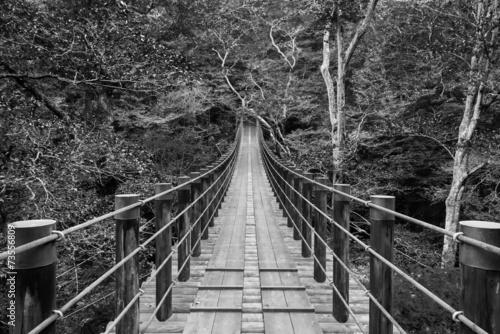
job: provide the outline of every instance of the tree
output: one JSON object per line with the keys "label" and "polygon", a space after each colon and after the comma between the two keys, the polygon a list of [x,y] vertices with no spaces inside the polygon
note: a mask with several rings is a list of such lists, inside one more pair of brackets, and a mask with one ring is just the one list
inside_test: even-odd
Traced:
{"label": "tree", "polygon": [[[378,0],[370,0],[366,7],[364,17],[356,28],[352,36],[347,49],[344,49],[344,37],[346,29],[346,21],[356,18],[356,10],[359,5],[350,1],[347,5],[340,0],[335,0],[331,5],[326,7],[326,21],[323,36],[323,61],[320,69],[327,89],[328,97],[328,110],[330,118],[333,150],[334,172],[334,183],[341,179],[341,165],[344,159],[345,144],[346,136],[345,130],[346,114],[345,104],[346,80],[346,72],[355,51],[366,32],[373,17]],[[331,32],[335,28],[336,36],[337,60],[337,69],[336,90],[330,73],[331,51],[330,41],[331,37]]]}
{"label": "tree", "polygon": [[[454,154],[453,177],[446,203],[446,215],[445,228],[452,233],[456,233],[460,216],[461,203],[467,179],[478,170],[487,165],[489,161],[474,161],[471,149],[474,134],[481,115],[498,97],[500,90],[498,79],[498,70],[496,66],[499,60],[498,31],[500,23],[500,0],[477,0],[470,3],[469,12],[473,13],[475,33],[468,77],[467,94],[462,120],[459,127],[458,138]],[[442,267],[449,267],[454,266],[457,247],[456,243],[449,237],[445,237],[442,255]],[[459,3],[464,7],[464,3]]]}

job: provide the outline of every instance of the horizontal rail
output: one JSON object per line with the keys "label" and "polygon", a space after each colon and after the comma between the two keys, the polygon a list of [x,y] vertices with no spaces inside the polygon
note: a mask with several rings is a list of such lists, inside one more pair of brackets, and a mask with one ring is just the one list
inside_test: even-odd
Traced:
{"label": "horizontal rail", "polygon": [[[434,231],[451,238],[457,243],[460,241],[480,248],[500,256],[500,247],[495,246],[476,239],[471,238],[458,233],[454,233],[442,228],[423,221],[398,212],[397,211],[388,209],[359,198],[350,194],[348,194],[320,183],[312,179],[307,178],[297,173],[291,169],[285,166],[275,159],[272,159],[284,170],[312,183],[317,186],[329,191],[333,192],[351,199],[368,207],[374,208],[383,212],[389,213],[408,222],[416,224]],[[266,151],[267,154],[272,157],[272,154],[263,139],[261,137],[262,146]]]}
{"label": "horizontal rail", "polygon": [[[212,219],[217,212],[217,210],[224,197],[221,194],[225,193],[229,185],[228,181],[234,172],[236,158],[241,137],[241,125],[237,133],[237,139],[230,151],[214,168],[184,183],[159,194],[137,202],[71,228],[48,236],[23,245],[14,249],[17,253],[28,250],[58,239],[61,234],[73,232],[93,224],[104,219],[110,218],[118,214],[138,207],[143,205],[147,202],[165,195],[174,191],[183,189],[188,184],[190,184],[217,171],[217,177],[211,180],[202,194],[198,195],[194,200],[190,201],[188,205],[166,224],[144,242],[137,247],[127,252],[125,257],[108,270],[91,284],[65,304],[31,330],[28,334],[38,334],[58,319],[64,317],[64,313],[76,304],[85,296],[102,283],[126,263],[134,257],[161,234],[175,223],[184,215],[203,199],[208,195],[209,201],[198,218],[188,231],[177,243],[177,247],[173,250],[168,255],[146,281],[148,285],[152,280],[171,259],[173,255],[189,236],[190,237],[195,225],[198,224],[209,208],[211,212],[209,219]],[[144,291],[140,288],[131,299],[126,298],[128,302],[124,307],[119,309],[120,312],[116,319],[105,329],[108,334],[120,321],[138,300]],[[190,258],[193,253],[191,249],[191,251],[178,271],[179,274],[189,262]],[[199,243],[202,237],[201,234],[195,244]],[[217,207],[211,206],[217,201]],[[171,285],[166,293],[171,290]],[[207,223],[205,229],[210,225]]]}
{"label": "horizontal rail", "polygon": [[[160,197],[171,193],[178,190],[185,185],[194,183],[212,173],[218,169],[230,159],[232,159],[237,147],[237,143],[234,143],[229,155],[220,163],[205,173],[200,175],[181,185],[179,185],[163,192],[159,193],[133,204],[108,213],[61,231],[56,231],[65,235],[69,234],[85,228],[110,218],[120,213],[122,213],[134,208],[142,206],[147,203]],[[55,234],[47,236],[25,244],[14,249],[15,253],[19,254],[26,251],[40,246],[56,240],[60,238],[59,234]],[[0,253],[0,261],[6,259],[9,255],[7,251]],[[237,136],[239,136],[241,130],[238,130]]]}
{"label": "horizontal rail", "polygon": [[[453,320],[457,319],[476,333],[485,334],[487,333],[460,312],[455,309],[426,288],[363,242],[323,212],[295,189],[273,166],[270,159],[284,170],[311,183],[326,190],[363,203],[367,206],[404,218],[419,221],[415,219],[398,213],[392,210],[374,204],[369,201],[365,201],[328,186],[324,185],[295,172],[275,159],[261,137],[261,144],[265,165],[267,170],[273,169],[275,175],[279,176],[283,184],[300,196],[303,201],[306,201],[309,206],[313,208],[327,219],[350,238],[363,247],[365,251],[372,255],[394,271],[427,296],[453,315]],[[279,190],[299,215],[299,218],[309,226],[319,238],[322,243],[326,244],[325,240],[315,232],[311,225],[294,205],[282,187],[280,187],[272,172],[268,172],[267,175],[275,180],[271,184],[275,190]],[[356,278],[356,281],[362,288],[367,296],[373,301],[375,305],[381,309],[385,316],[399,328],[400,327],[368,290]],[[301,238],[305,241],[305,238],[291,216],[281,198],[277,196],[286,214],[291,220],[293,224],[298,231]],[[481,248],[487,250],[491,247],[495,250],[500,248],[466,237],[466,239],[471,239],[476,244],[481,245]],[[328,245],[327,245],[336,260],[341,263],[342,267],[352,274],[347,265],[338,258]],[[326,270],[320,265],[321,269],[326,273]],[[336,290],[335,286],[332,283],[332,287]],[[341,297],[341,302],[346,302]],[[318,261],[315,255],[314,260]],[[424,222],[422,222],[427,225],[431,225]],[[349,310],[347,303],[346,308]],[[451,232],[451,236],[455,235]]]}

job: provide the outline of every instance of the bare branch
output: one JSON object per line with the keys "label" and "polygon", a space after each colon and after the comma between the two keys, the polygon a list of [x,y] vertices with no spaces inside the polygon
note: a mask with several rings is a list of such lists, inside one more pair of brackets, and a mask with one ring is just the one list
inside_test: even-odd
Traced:
{"label": "bare branch", "polygon": [[443,143],[436,138],[423,134],[410,134],[407,136],[412,137],[421,137],[433,140],[434,141],[439,144],[442,148],[444,148],[452,159],[454,159],[454,155],[448,147]]}
{"label": "bare branch", "polygon": [[368,4],[367,11],[364,18],[361,23],[356,29],[356,31],[346,52],[344,63],[346,67],[349,63],[355,50],[364,34],[366,33],[368,26],[372,19],[374,14],[375,8],[379,0],[370,0],[370,3]]}

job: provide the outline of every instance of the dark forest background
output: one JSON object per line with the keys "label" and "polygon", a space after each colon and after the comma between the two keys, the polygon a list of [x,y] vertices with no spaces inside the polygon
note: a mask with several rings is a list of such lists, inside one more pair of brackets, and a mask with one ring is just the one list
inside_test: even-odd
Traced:
{"label": "dark forest background", "polygon": [[[330,7],[339,1],[147,0],[2,0],[0,15],[0,229],[4,247],[6,224],[19,220],[47,218],[57,220],[57,229],[64,229],[113,210],[114,194],[127,193],[152,194],[155,182],[171,182],[216,160],[233,139],[239,118],[260,118],[266,122],[284,158],[293,161],[303,169],[333,177],[332,127],[328,112],[328,94],[319,68],[323,60],[323,37]],[[395,195],[398,211],[444,228],[446,200],[452,180],[459,128],[471,83],[471,60],[477,35],[474,1],[410,1],[379,0],[375,13],[347,69],[345,79],[346,141],[342,163],[343,182],[350,184],[355,195],[368,200],[370,194]],[[499,156],[500,128],[498,46],[488,44],[491,67],[475,132],[467,147],[470,162],[480,166],[464,182],[459,219],[500,221],[500,179]],[[109,221],[72,234],[58,248],[58,303],[64,303],[114,264],[114,225]],[[399,221],[396,228],[396,262],[439,295],[457,306],[457,268],[441,268],[442,237]],[[395,315],[409,333],[453,333],[456,329],[448,316],[398,279]],[[114,315],[112,278],[83,301],[59,323],[60,333],[97,334]],[[351,37],[364,16],[368,0],[340,1],[343,34]],[[362,237],[370,230],[358,215],[366,216],[366,208],[353,206],[353,229]],[[141,209],[143,238],[153,230],[154,207],[147,205]],[[366,273],[367,257],[353,246],[351,258],[353,268]],[[148,274],[154,261],[153,248],[141,253],[144,275]],[[333,55],[330,70],[335,78],[336,65]],[[1,331],[7,332],[2,309]],[[0,281],[5,281],[5,273],[0,271]]]}

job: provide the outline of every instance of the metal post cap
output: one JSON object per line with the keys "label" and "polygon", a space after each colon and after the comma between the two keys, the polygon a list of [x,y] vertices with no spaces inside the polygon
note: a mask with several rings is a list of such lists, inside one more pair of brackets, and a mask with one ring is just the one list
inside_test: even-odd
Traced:
{"label": "metal post cap", "polygon": [[[350,195],[350,185],[346,184],[334,184],[333,188],[339,191]],[[334,201],[350,201],[350,198],[338,193],[334,192]]]}
{"label": "metal post cap", "polygon": [[[155,184],[155,194],[159,194],[169,190],[172,188],[172,184],[170,183],[159,183]],[[173,194],[171,193],[167,193],[155,199],[158,200],[170,200],[173,198]]]}
{"label": "metal post cap", "polygon": [[[191,180],[192,180],[200,176],[201,175],[200,172],[191,172],[190,175]],[[192,182],[196,184],[201,183],[201,178]]]}
{"label": "metal post cap", "polygon": [[[141,196],[137,194],[122,194],[118,195],[115,195],[115,211],[134,204],[138,202]],[[140,206],[136,207],[128,210],[114,215],[114,218],[118,220],[139,219],[140,217]]]}
{"label": "metal post cap", "polygon": [[[319,177],[315,179],[316,182],[326,186],[328,186],[329,183],[329,179],[326,177]],[[316,185],[314,187],[315,192],[316,191],[329,191],[329,190],[323,187]]]}
{"label": "metal post cap", "polygon": [[[17,247],[50,235],[55,226],[56,220],[28,220],[26,221],[19,221],[8,224],[10,226],[14,227],[15,245]],[[50,242],[23,252],[15,254],[15,269],[28,269],[37,268],[49,265],[56,261],[56,242]]]}
{"label": "metal post cap", "polygon": [[187,183],[192,179],[188,176],[180,176],[178,179],[178,186],[182,186],[178,189],[181,190],[190,190],[191,188],[190,183]]}
{"label": "metal post cap", "polygon": [[313,183],[311,182],[313,179],[314,175],[315,174],[310,172],[307,172],[303,173],[304,178],[305,176],[304,183]]}
{"label": "metal post cap", "polygon": [[[472,267],[487,270],[491,270],[500,271],[500,256],[464,242],[460,246],[459,263]],[[461,221],[459,224],[464,235],[471,238],[490,244],[494,246],[500,247],[500,223],[481,221]]]}
{"label": "metal post cap", "polygon": [[[395,210],[395,196],[375,195],[370,196],[371,203],[389,209],[393,211]],[[394,220],[395,218],[393,214],[385,212],[375,208],[370,208],[370,219],[377,220]]]}

